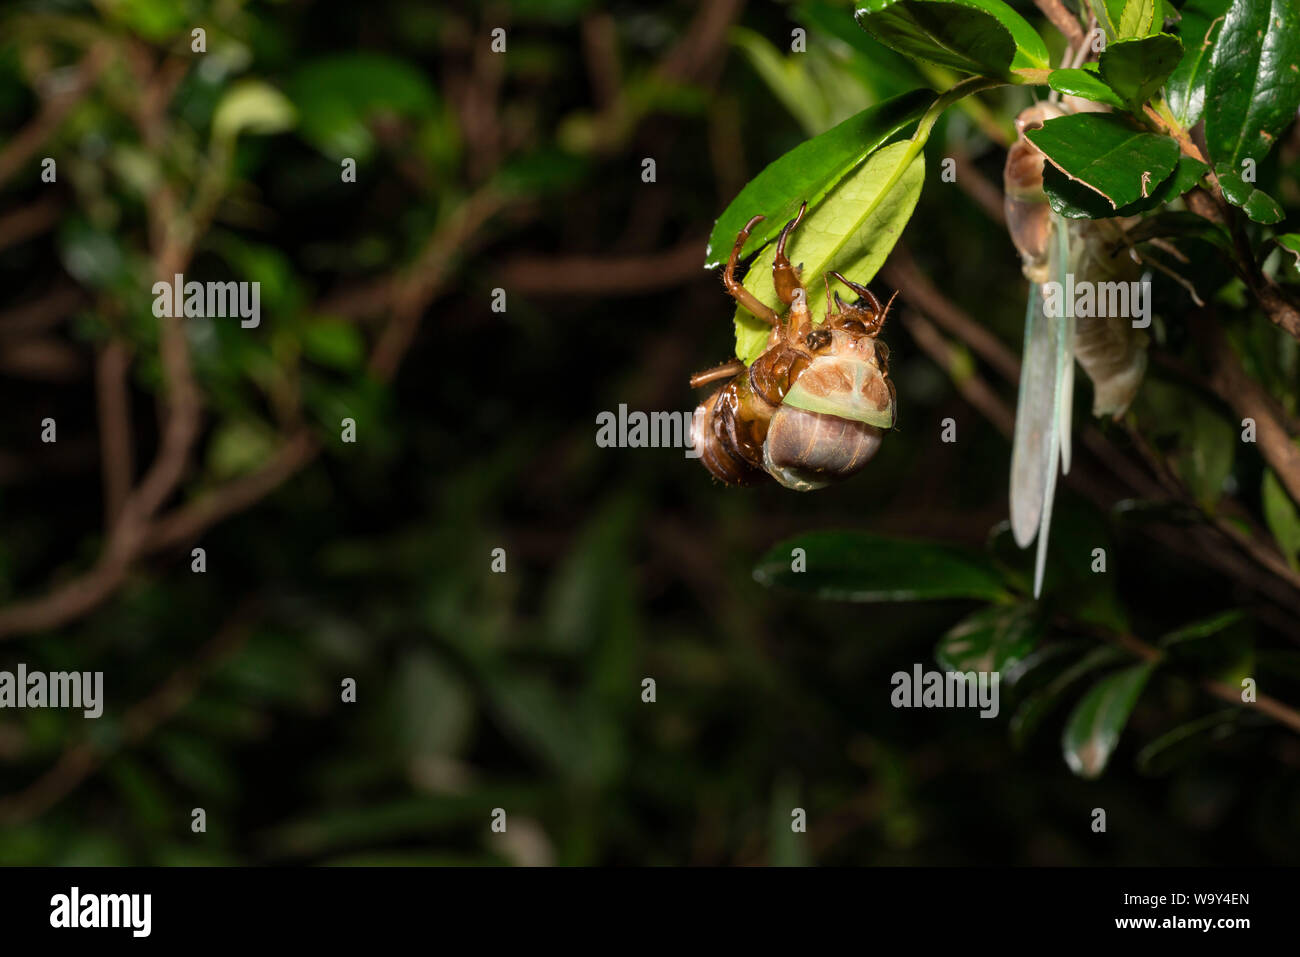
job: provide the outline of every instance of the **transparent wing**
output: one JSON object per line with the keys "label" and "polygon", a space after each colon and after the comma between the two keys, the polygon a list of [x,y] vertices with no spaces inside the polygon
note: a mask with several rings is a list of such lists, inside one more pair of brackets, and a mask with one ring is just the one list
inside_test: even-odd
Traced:
{"label": "transparent wing", "polygon": [[1066,294],[1065,276],[1070,264],[1070,238],[1067,223],[1053,215],[1048,275],[1060,285],[1061,295],[1054,299],[1065,306],[1063,316],[1049,316],[1043,291],[1036,283],[1030,288],[1015,429],[1013,441],[1010,498],[1011,526],[1016,543],[1024,549],[1037,538],[1034,592],[1036,598],[1041,589],[1058,467],[1069,469],[1070,400],[1073,380],[1073,306]]}

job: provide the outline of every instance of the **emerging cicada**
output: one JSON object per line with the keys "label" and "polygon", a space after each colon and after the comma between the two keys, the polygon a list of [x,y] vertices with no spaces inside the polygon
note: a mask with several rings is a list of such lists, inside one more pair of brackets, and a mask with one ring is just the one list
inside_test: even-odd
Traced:
{"label": "emerging cicada", "polygon": [[1027,131],[1067,112],[1061,105],[1044,101],[1023,111],[1017,118],[1018,139],[1010,146],[1004,170],[1005,206],[1008,231],[1021,256],[1023,273],[1030,281],[1020,387],[1013,442],[1010,499],[1011,530],[1018,545],[1026,549],[1037,537],[1034,595],[1041,593],[1057,473],[1069,473],[1074,367],[1076,359],[1094,384],[1093,415],[1121,417],[1134,399],[1146,367],[1147,336],[1126,317],[1092,313],[1078,315],[1067,294],[1062,316],[1047,310],[1043,286],[1054,283],[1057,290],[1128,283],[1137,278],[1137,265],[1131,257],[1117,254],[1124,244],[1124,220],[1067,220],[1052,211],[1043,188],[1044,155],[1024,136]]}
{"label": "emerging cicada", "polygon": [[[888,348],[877,339],[888,311],[868,289],[833,271],[826,277],[827,315],[823,324],[812,325],[805,286],[785,252],[787,238],[804,217],[806,202],[778,236],[772,278],[778,298],[789,307],[783,317],[757,299],[734,276],[740,253],[754,225],[765,217],[755,216],[739,234],[723,273],[724,288],[746,309],[773,326],[765,351],[747,368],[739,359],[691,377],[692,388],[722,379],[730,379],[697,408],[692,425],[692,445],[706,467],[719,480],[730,485],[756,484],[769,476],[785,487],[806,492],[860,472],[877,451],[884,431],[894,426],[896,393],[887,373]],[[845,304],[836,292],[832,306],[831,275],[859,296],[853,304]]]}

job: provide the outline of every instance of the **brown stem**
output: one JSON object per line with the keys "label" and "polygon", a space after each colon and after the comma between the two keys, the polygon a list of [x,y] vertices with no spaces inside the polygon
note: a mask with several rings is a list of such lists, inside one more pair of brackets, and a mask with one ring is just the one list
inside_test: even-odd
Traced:
{"label": "brown stem", "polygon": [[1035,4],[1061,33],[1065,36],[1070,46],[1077,49],[1084,43],[1085,35],[1081,24],[1064,6],[1060,0],[1034,0]]}

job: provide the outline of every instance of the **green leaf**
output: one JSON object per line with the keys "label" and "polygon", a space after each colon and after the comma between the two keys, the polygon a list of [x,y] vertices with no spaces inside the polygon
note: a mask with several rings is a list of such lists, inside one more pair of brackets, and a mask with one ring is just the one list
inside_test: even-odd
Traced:
{"label": "green leaf", "polygon": [[1274,241],[1286,252],[1290,254],[1295,260],[1295,265],[1300,266],[1300,234],[1292,233],[1279,235],[1274,237]]}
{"label": "green leaf", "polygon": [[1156,0],[1127,0],[1122,9],[1117,29],[1119,38],[1146,37],[1151,30],[1156,11]]}
{"label": "green leaf", "polygon": [[365,356],[365,345],[362,335],[353,323],[338,319],[318,318],[310,322],[303,331],[303,353],[314,362],[342,371],[354,371],[360,368]]}
{"label": "green leaf", "polygon": [[1123,660],[1124,654],[1117,649],[1107,645],[1093,649],[1057,675],[1042,688],[1029,695],[1017,709],[1010,722],[1009,729],[1013,743],[1018,748],[1024,746],[1035,729],[1052,710],[1069,687],[1092,671]]}
{"label": "green leaf", "polygon": [[1091,6],[1097,19],[1098,25],[1102,27],[1109,41],[1120,39],[1121,35],[1119,26],[1127,0],[1090,0]]}
{"label": "green leaf", "polygon": [[212,124],[214,138],[232,140],[244,132],[266,135],[277,133],[292,128],[295,120],[295,107],[280,91],[263,82],[255,80],[244,80],[233,85],[224,95],[215,108]]}
{"label": "green leaf", "polygon": [[835,185],[892,136],[919,118],[936,97],[930,90],[915,90],[868,108],[822,134],[803,143],[781,156],[746,184],[715,222],[706,253],[705,269],[714,268],[726,260],[740,231],[753,215],[763,214],[767,219],[756,226],[741,253],[746,257],[772,240],[805,199],[814,210]]}
{"label": "green leaf", "polygon": [[[1100,194],[1078,182],[1070,179],[1054,167],[1047,165],[1044,172],[1044,191],[1053,210],[1064,217],[1072,219],[1098,219],[1133,216],[1157,207],[1182,195],[1197,185],[1209,169],[1208,165],[1182,154],[1172,176],[1167,177],[1147,198],[1138,200],[1116,210]],[[1226,237],[1222,229],[1199,217],[1195,217],[1208,228],[1204,232],[1215,229]]]}
{"label": "green leaf", "polygon": [[1065,727],[1062,738],[1062,750],[1067,763],[1076,775],[1087,778],[1096,778],[1102,773],[1117,744],[1124,727],[1154,667],[1154,663],[1146,662],[1123,669],[1099,680],[1076,706]]}
{"label": "green leaf", "polygon": [[1265,520],[1286,561],[1294,571],[1300,572],[1300,514],[1272,470],[1268,468],[1265,472],[1261,490],[1262,503]]}
{"label": "green leaf", "polygon": [[1206,82],[1215,40],[1231,0],[1188,0],[1183,9],[1180,30],[1184,50],[1183,57],[1166,83],[1166,100],[1175,118],[1188,130],[1201,119],[1204,108]]}
{"label": "green leaf", "polygon": [[1051,65],[1044,41],[1025,19],[1000,0],[866,0],[856,13],[857,22],[883,44],[908,56],[976,75],[1012,79],[1014,70],[1046,70]]}
{"label": "green leaf", "polygon": [[1053,70],[1048,79],[1050,88],[1066,95],[1075,96],[1121,108],[1125,105],[1117,93],[1093,71],[1085,69],[1070,69]]}
{"label": "green leaf", "polygon": [[1235,609],[1217,614],[1181,627],[1162,636],[1157,643],[1160,647],[1169,648],[1185,642],[1213,636],[1243,620],[1245,612]]}
{"label": "green leaf", "polygon": [[1175,728],[1143,747],[1137,754],[1136,763],[1140,772],[1150,775],[1161,775],[1184,763],[1205,750],[1211,744],[1228,738],[1239,729],[1241,712],[1235,709],[1223,709]]}
{"label": "green leaf", "polygon": [[1280,205],[1272,197],[1245,181],[1240,171],[1235,167],[1227,163],[1217,163],[1215,169],[1224,197],[1232,204],[1241,208],[1253,221],[1265,224],[1279,223],[1284,217],[1284,213]]}
{"label": "green leaf", "polygon": [[[805,534],[776,544],[754,568],[754,579],[763,585],[793,590],[824,599],[867,602],[930,600],[944,598],[972,598],[1003,601],[1007,595],[997,574],[982,557],[944,544],[889,538],[864,532],[826,531]],[[803,549],[804,571],[794,571],[796,547]]]}
{"label": "green leaf", "polygon": [[[837,270],[859,284],[870,282],[892,249],[911,216],[921,190],[924,174],[924,157],[908,140],[882,148],[837,186],[815,211],[808,214],[785,247],[790,260],[801,267],[801,279],[810,292],[809,305],[813,323],[824,320],[826,308],[821,279],[828,270]],[[748,365],[764,351],[771,327],[738,305],[735,318],[737,356]],[[776,294],[770,275],[776,251],[773,243],[756,258],[745,277],[745,285],[757,298],[778,312],[786,311]]]}
{"label": "green leaf", "polygon": [[975,613],[952,628],[940,641],[934,653],[939,665],[947,671],[1003,672],[1025,658],[1037,645],[1043,634],[1042,624],[1032,603],[1008,606],[991,606]]}
{"label": "green leaf", "polygon": [[1165,33],[1143,38],[1122,40],[1107,45],[1099,59],[1099,71],[1102,78],[1122,99],[1131,112],[1140,114],[1142,107],[1164,84],[1181,59],[1182,47],[1178,39]]}
{"label": "green leaf", "polygon": [[1114,114],[1082,113],[1049,120],[1040,128],[1028,131],[1027,138],[1047,156],[1050,163],[1068,176],[1101,194],[1115,210],[1150,195],[1178,164],[1180,149],[1173,139],[1139,131]]}
{"label": "green leaf", "polygon": [[1233,0],[1215,44],[1205,90],[1205,134],[1212,161],[1240,170],[1242,160],[1249,158],[1259,162],[1267,155],[1281,133],[1295,118],[1300,102],[1300,5],[1293,0]]}
{"label": "green leaf", "polygon": [[402,60],[378,54],[356,52],[336,55],[311,61],[293,73],[286,84],[286,90],[299,112],[299,131],[304,138],[333,159],[366,158],[374,149],[374,140],[366,123],[377,113],[420,116],[430,114],[436,102],[436,95],[422,72]]}

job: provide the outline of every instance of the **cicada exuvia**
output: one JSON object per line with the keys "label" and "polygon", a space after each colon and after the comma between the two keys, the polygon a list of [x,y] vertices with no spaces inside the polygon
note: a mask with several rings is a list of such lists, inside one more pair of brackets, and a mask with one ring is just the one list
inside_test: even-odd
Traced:
{"label": "cicada exuvia", "polygon": [[[754,226],[765,217],[754,216],[738,236],[722,275],[725,290],[748,311],[773,326],[765,350],[748,367],[739,359],[691,377],[692,387],[728,380],[698,407],[693,418],[691,441],[697,455],[716,478],[729,485],[749,485],[773,479],[785,487],[805,492],[854,475],[868,463],[895,422],[896,393],[887,373],[888,348],[878,337],[889,310],[865,287],[832,270],[824,276],[828,310],[824,321],[813,325],[799,269],[790,263],[785,251],[787,239],[804,217],[806,202],[779,234],[771,276],[778,299],[788,307],[783,316],[760,301],[734,277],[740,253]],[[831,288],[831,277],[856,294],[855,302],[845,303]]]}

